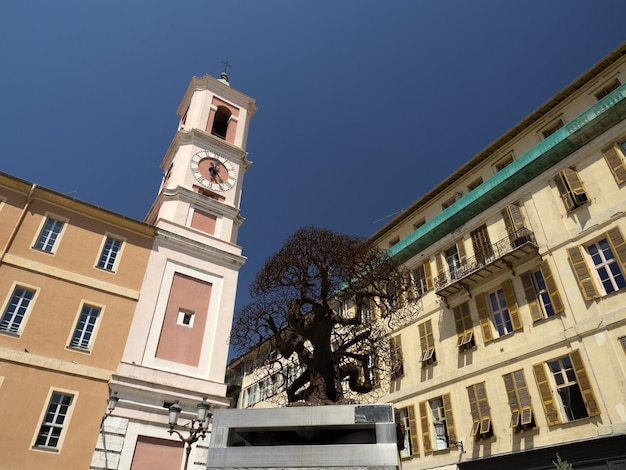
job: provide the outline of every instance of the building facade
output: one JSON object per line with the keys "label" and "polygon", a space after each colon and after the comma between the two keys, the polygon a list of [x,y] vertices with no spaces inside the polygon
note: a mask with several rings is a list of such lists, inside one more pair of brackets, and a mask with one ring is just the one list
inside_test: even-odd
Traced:
{"label": "building facade", "polygon": [[404,469],[448,468],[481,469],[512,467],[518,469],[553,468],[558,455],[578,469],[626,469],[626,217],[626,84],[626,44],[621,46],[458,170],[371,237],[412,271],[423,306],[412,322],[391,333],[391,340],[398,346],[397,367],[384,400],[394,403],[404,424]]}
{"label": "building facade", "polygon": [[0,174],[0,421],[3,425],[0,434],[1,467],[5,469],[51,469],[88,468],[98,436],[109,393],[109,380],[118,367],[135,310],[154,238],[155,228],[5,174]]}
{"label": "building facade", "polygon": [[[240,204],[244,175],[251,163],[247,160],[246,145],[250,120],[256,111],[255,100],[231,88],[224,73],[219,80],[207,75],[192,80],[179,106],[180,126],[161,164],[164,175],[159,193],[146,218],[146,222],[156,227],[156,233],[141,290],[141,294],[120,363],[110,385],[120,399],[113,415],[107,419],[92,462],[92,469],[108,468],[140,470],[159,466],[181,468],[184,459],[182,443],[177,436],[168,434],[168,409],[175,401],[183,409],[182,418],[192,418],[198,403],[205,399],[212,408],[229,406],[225,375],[238,275],[245,260],[237,243],[238,230],[242,223]],[[208,438],[194,445],[188,468],[206,468]]]}

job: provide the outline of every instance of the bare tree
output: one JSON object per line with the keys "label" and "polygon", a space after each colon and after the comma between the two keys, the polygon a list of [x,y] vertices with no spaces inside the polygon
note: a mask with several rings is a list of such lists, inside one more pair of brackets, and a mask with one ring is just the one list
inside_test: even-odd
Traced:
{"label": "bare tree", "polygon": [[[313,227],[305,227],[296,231],[259,271],[250,289],[254,301],[238,312],[230,339],[240,352],[254,350],[265,359],[265,369],[268,374],[277,369],[266,362],[275,360],[283,366],[294,358],[299,367],[284,375],[288,402],[329,403],[346,402],[349,393],[365,394],[373,390],[381,373],[387,373],[396,361],[391,360],[394,353],[388,338],[389,328],[412,314],[417,303],[416,292],[410,274],[378,247],[360,238]],[[344,390],[343,384],[348,384],[349,390]]]}

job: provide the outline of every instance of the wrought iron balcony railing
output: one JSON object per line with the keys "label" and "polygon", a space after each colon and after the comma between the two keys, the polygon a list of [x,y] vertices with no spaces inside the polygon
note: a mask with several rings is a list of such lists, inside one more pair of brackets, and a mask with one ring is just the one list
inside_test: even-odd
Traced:
{"label": "wrought iron balcony railing", "polygon": [[444,289],[448,286],[465,278],[484,267],[494,263],[507,255],[519,249],[525,245],[530,244],[536,248],[537,244],[535,238],[534,233],[526,228],[520,228],[515,232],[493,244],[488,246],[484,249],[473,256],[461,261],[458,265],[442,273],[435,277],[435,290],[439,291]]}

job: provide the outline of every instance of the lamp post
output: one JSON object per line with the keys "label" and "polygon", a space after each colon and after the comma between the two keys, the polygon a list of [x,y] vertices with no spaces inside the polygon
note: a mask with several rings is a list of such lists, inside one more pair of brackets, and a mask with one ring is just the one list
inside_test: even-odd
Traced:
{"label": "lamp post", "polygon": [[197,408],[197,417],[193,419],[187,424],[189,435],[185,437],[178,431],[174,429],[181,411],[180,407],[177,399],[169,408],[169,422],[170,428],[168,431],[170,435],[176,434],[182,442],[186,445],[185,450],[185,460],[184,469],[187,470],[189,457],[191,450],[193,444],[200,439],[205,439],[208,428],[209,421],[212,416],[210,412],[210,406],[207,401],[207,397],[203,397],[202,402],[198,403]]}
{"label": "lamp post", "polygon": [[446,432],[445,427],[445,423],[442,421],[438,421],[434,422],[435,429],[437,438],[444,440],[448,446],[452,445],[457,447],[461,449],[461,453],[464,453],[464,447],[462,441],[457,441],[449,439]]}
{"label": "lamp post", "polygon": [[107,409],[101,420],[101,426],[100,428],[102,433],[104,422],[108,416],[110,416],[116,406],[118,401],[119,401],[119,397],[117,396],[117,392],[112,392],[108,398]]}

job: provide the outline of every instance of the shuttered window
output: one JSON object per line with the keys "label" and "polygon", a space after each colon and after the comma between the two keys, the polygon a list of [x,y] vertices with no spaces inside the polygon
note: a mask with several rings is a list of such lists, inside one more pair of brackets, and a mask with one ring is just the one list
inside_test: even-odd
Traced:
{"label": "shuttered window", "polygon": [[465,302],[453,308],[453,311],[457,336],[457,345],[462,351],[474,347],[475,343],[473,335],[473,326],[469,306],[469,302]]}
{"label": "shuttered window", "polygon": [[615,180],[619,185],[626,181],[626,166],[624,160],[624,149],[623,147],[624,143],[620,144],[616,143],[610,147],[603,150],[604,157],[612,173]]}
{"label": "shuttered window", "polygon": [[475,256],[477,264],[481,265],[489,263],[493,255],[493,249],[489,237],[487,226],[484,224],[470,233]]}
{"label": "shuttered window", "polygon": [[587,203],[589,199],[578,173],[574,168],[566,168],[557,175],[555,179],[555,182],[567,211],[570,211]]}
{"label": "shuttered window", "polygon": [[423,365],[430,364],[436,362],[435,346],[431,320],[428,320],[424,322],[419,324],[418,327],[420,337],[421,353],[421,361]]}
{"label": "shuttered window", "polygon": [[[456,443],[456,433],[450,395],[448,393],[419,403],[420,416],[420,420],[422,431],[422,439],[425,451],[440,450],[448,448],[451,443]],[[439,427],[442,434],[437,434],[437,427]],[[434,439],[435,444],[434,449],[432,444]]]}
{"label": "shuttered window", "polygon": [[518,235],[519,232],[526,228],[525,222],[520,208],[517,204],[510,204],[503,210],[502,214],[509,237],[514,238]]}
{"label": "shuttered window", "polygon": [[402,346],[401,341],[401,337],[402,336],[398,335],[390,338],[390,347],[391,377],[396,378],[400,377],[404,374],[403,365]]}
{"label": "shuttered window", "polygon": [[535,426],[531,400],[528,389],[523,370],[518,370],[504,375],[503,378],[511,411],[511,415],[510,426],[519,430]]}
{"label": "shuttered window", "polygon": [[626,243],[619,228],[615,227],[605,234],[606,238],[601,239],[584,247],[576,247],[567,249],[569,260],[584,298],[590,300],[606,295],[626,287],[626,280],[624,276],[626,269]]}
{"label": "shuttered window", "polygon": [[490,409],[485,388],[485,382],[481,382],[467,387],[470,410],[472,418],[472,427],[470,433],[473,436],[487,437],[493,435],[491,423]]}
{"label": "shuttered window", "polygon": [[403,437],[403,449],[400,450],[400,454],[402,458],[407,458],[411,456],[419,456],[419,447],[417,423],[417,419],[414,405],[410,405],[406,407],[398,410],[400,422],[402,427]]}
{"label": "shuttered window", "polygon": [[431,270],[430,262],[428,261],[413,270],[413,275],[415,283],[418,296],[422,296],[428,291],[433,289],[433,280]]}
{"label": "shuttered window", "polygon": [[592,416],[600,415],[600,411],[587,373],[579,350],[574,350],[569,355],[534,365],[533,368],[544,408],[549,425],[557,424],[563,421],[571,421]]}
{"label": "shuttered window", "polygon": [[522,274],[521,277],[527,303],[531,311],[532,321],[538,321],[563,312],[564,308],[560,295],[548,264],[545,260],[540,265],[538,269],[531,270]]}

